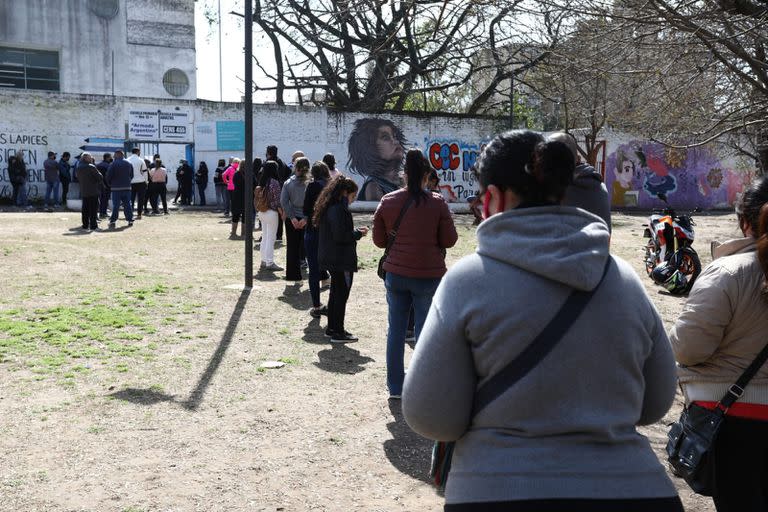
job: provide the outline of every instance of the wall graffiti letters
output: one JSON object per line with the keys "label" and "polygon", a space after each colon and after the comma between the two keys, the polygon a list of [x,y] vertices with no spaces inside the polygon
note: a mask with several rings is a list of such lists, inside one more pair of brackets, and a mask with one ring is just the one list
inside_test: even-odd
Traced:
{"label": "wall graffiti letters", "polygon": [[440,190],[446,200],[453,202],[464,202],[469,197],[477,193],[476,180],[472,169],[476,162],[482,148],[481,144],[450,140],[439,140],[426,140],[426,155],[433,168],[437,171],[440,178]]}

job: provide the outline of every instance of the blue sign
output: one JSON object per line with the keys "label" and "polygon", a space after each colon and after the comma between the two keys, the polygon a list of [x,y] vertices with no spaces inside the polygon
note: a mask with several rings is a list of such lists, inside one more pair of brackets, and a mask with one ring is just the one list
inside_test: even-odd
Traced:
{"label": "blue sign", "polygon": [[217,131],[217,147],[219,151],[239,151],[244,150],[245,145],[244,122],[240,121],[216,121]]}

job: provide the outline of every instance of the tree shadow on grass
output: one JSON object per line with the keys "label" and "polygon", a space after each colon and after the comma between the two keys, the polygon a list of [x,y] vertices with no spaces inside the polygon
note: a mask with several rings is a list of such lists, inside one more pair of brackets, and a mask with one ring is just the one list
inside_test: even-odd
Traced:
{"label": "tree shadow on grass", "polygon": [[178,403],[188,410],[196,410],[202,401],[206,392],[222,361],[227,350],[231,344],[235,332],[250,295],[251,289],[243,289],[237,302],[217,348],[211,357],[206,368],[200,376],[196,385],[186,400],[178,401],[174,395],[168,395],[152,389],[143,389],[129,388],[107,395],[118,399],[141,405],[153,405],[160,402],[171,402]]}
{"label": "tree shadow on grass", "polygon": [[383,446],[386,457],[398,471],[411,477],[429,483],[429,473],[433,441],[424,438],[412,431],[403,418],[400,400],[389,400],[389,407],[394,419],[386,425],[392,435],[392,439],[384,441]]}
{"label": "tree shadow on grass", "polygon": [[375,360],[366,356],[362,356],[359,351],[355,350],[344,344],[336,344],[328,348],[318,352],[319,362],[312,363],[319,369],[330,372],[344,374],[356,374],[365,370],[365,364]]}

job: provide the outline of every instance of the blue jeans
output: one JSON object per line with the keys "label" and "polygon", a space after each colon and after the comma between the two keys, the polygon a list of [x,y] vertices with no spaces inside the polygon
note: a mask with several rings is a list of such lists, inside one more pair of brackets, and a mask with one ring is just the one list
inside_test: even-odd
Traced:
{"label": "blue jeans", "polygon": [[18,186],[18,193],[16,203],[17,206],[22,207],[28,206],[27,189],[27,183],[23,183]]}
{"label": "blue jeans", "polygon": [[440,278],[414,278],[402,276],[388,272],[385,281],[387,293],[388,311],[388,326],[386,360],[387,364],[387,384],[390,395],[401,395],[404,378],[404,351],[406,332],[411,307],[413,307],[415,320],[415,335],[417,340],[423,326],[432,301],[433,296],[441,280]]}
{"label": "blue jeans", "polygon": [[111,192],[112,196],[112,213],[110,219],[110,223],[113,224],[117,221],[119,214],[121,203],[123,207],[126,219],[129,223],[133,221],[133,214],[131,202],[131,190],[124,190],[114,191]]}
{"label": "blue jeans", "polygon": [[46,206],[52,206],[55,204],[58,197],[59,181],[46,181],[46,187],[45,202]]}

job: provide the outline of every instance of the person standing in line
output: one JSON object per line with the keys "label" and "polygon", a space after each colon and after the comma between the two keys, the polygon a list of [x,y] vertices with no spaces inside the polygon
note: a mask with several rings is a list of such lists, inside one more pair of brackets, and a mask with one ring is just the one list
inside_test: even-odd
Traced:
{"label": "person standing in line", "polygon": [[19,192],[19,177],[17,172],[16,161],[16,156],[12,155],[8,158],[8,172],[9,180],[12,186],[12,195],[11,199],[13,205],[16,205],[17,200]]}
{"label": "person standing in line", "polygon": [[308,184],[302,210],[305,217],[309,221],[305,227],[304,241],[306,258],[308,267],[308,279],[312,304],[310,314],[313,318],[317,318],[328,313],[327,307],[323,306],[320,299],[321,281],[329,279],[327,271],[320,271],[318,259],[318,252],[319,234],[312,221],[316,202],[320,194],[330,179],[327,165],[321,161],[316,161],[311,168],[312,182]]}
{"label": "person standing in line", "polygon": [[81,215],[82,225],[82,229],[92,231],[98,229],[98,203],[100,194],[103,187],[103,178],[96,166],[93,164],[94,160],[90,153],[84,152],[81,156],[77,170],[78,182],[80,186],[82,202]]}
{"label": "person standing in line", "polygon": [[410,313],[413,308],[414,330],[416,342],[427,316],[434,294],[447,269],[445,263],[445,251],[456,244],[458,236],[448,205],[439,194],[426,191],[431,169],[428,161],[420,149],[409,149],[406,155],[405,172],[407,179],[406,188],[386,194],[382,198],[374,215],[373,242],[377,247],[386,248],[398,218],[404,210],[395,240],[384,264],[388,309],[387,360],[387,385],[391,398],[400,399],[404,377],[404,350]]}
{"label": "person standing in line", "polygon": [[601,174],[592,166],[582,160],[576,140],[572,134],[565,132],[558,132],[549,136],[548,140],[557,140],[567,145],[573,154],[576,164],[573,181],[566,191],[563,203],[565,205],[579,207],[601,217],[606,223],[610,232],[612,228],[611,223],[610,199]]}
{"label": "person standing in line", "polygon": [[27,184],[29,176],[24,159],[23,150],[19,149],[15,154],[14,169],[12,174],[16,177],[18,188],[16,206],[31,209],[28,199],[28,195]]}
{"label": "person standing in line", "polygon": [[358,186],[352,179],[340,177],[328,183],[317,199],[313,221],[319,232],[318,258],[320,268],[329,271],[331,278],[331,285],[328,303],[328,323],[325,334],[330,337],[331,343],[350,343],[355,342],[359,339],[345,329],[345,313],[354,275],[358,268],[356,249],[357,241],[368,233],[368,227],[355,228],[349,206],[356,198]]}
{"label": "person standing in line", "polygon": [[337,163],[334,154],[330,153],[326,153],[321,160],[328,166],[330,179],[334,179],[338,177],[343,174],[337,169]]}
{"label": "person standing in line", "polygon": [[222,175],[222,179],[226,187],[226,195],[227,199],[225,207],[225,216],[229,216],[231,211],[232,196],[234,189],[234,183],[232,182],[232,178],[239,167],[241,160],[238,158],[232,158],[232,161]]}
{"label": "person standing in line", "polygon": [[[693,286],[680,316],[669,333],[678,366],[678,376],[687,408],[693,406],[714,410],[719,402],[768,342],[768,177],[764,175],[753,181],[746,189],[736,207],[739,229],[744,237],[712,243],[713,261],[702,271]],[[717,512],[762,512],[768,510],[768,373],[768,363],[764,365],[744,388],[741,396],[727,411],[714,445],[716,487],[713,499]]]}
{"label": "person standing in line", "polygon": [[[246,206],[251,207],[252,190],[246,194],[245,187],[245,180],[244,173],[242,169],[243,165],[238,165],[237,169],[231,177],[231,182],[233,186],[231,197],[231,230],[229,238],[232,240],[241,239],[245,234],[245,225],[244,210]],[[241,236],[237,235],[238,224],[242,221],[243,227],[241,231]],[[246,202],[246,197],[250,199]]]}
{"label": "person standing in line", "polygon": [[181,159],[181,165],[182,171],[180,175],[182,180],[181,204],[186,205],[193,205],[194,185],[194,169],[189,164],[187,160]]}
{"label": "person standing in line", "polygon": [[[72,182],[74,177],[72,172],[73,166],[69,163],[71,156],[69,152],[64,152],[59,162],[59,178],[61,185],[62,191],[61,204],[63,208],[66,208],[70,183]],[[75,162],[76,166],[79,162]],[[76,170],[74,174],[76,175]]]}
{"label": "person standing in line", "polygon": [[294,163],[294,174],[283,186],[281,193],[281,204],[284,214],[285,229],[287,241],[286,254],[286,281],[302,281],[301,264],[304,241],[304,230],[307,224],[307,220],[303,212],[303,207],[308,181],[308,176],[310,169],[310,161],[305,157],[298,157]]}
{"label": "person standing in line", "polygon": [[129,227],[133,225],[133,214],[131,202],[131,186],[133,177],[134,169],[133,165],[124,159],[124,154],[122,150],[117,150],[114,154],[114,159],[108,169],[106,182],[111,189],[112,211],[109,224],[109,229],[114,229],[119,215],[120,208],[121,204]]}
{"label": "person standing in line", "polygon": [[59,164],[56,160],[56,153],[49,151],[48,156],[44,163],[44,175],[46,184],[45,203],[46,211],[51,212],[53,211],[53,207],[56,203],[58,196],[59,182],[60,184],[59,173]]}
{"label": "person standing in line", "polygon": [[208,177],[209,171],[206,162],[202,161],[201,162],[195,176],[195,181],[198,187],[199,196],[198,205],[201,206],[206,206],[205,190],[206,190],[208,182]]}
{"label": "person standing in line", "polygon": [[[278,147],[274,145],[269,145],[266,149],[266,159],[267,161],[271,160],[275,162],[278,168],[277,171],[277,179],[281,187],[291,177],[291,170],[278,156]],[[276,242],[282,242],[283,238],[283,227],[282,222],[279,222],[276,237]]]}
{"label": "person standing in line", "polygon": [[262,228],[262,234],[260,248],[261,259],[260,270],[275,271],[284,270],[274,262],[274,252],[275,238],[278,226],[283,213],[280,203],[281,189],[277,176],[278,164],[271,160],[264,163],[258,185],[254,193],[254,205],[258,210],[257,198],[261,195],[266,198],[266,211],[259,211],[258,215]]}
{"label": "person standing in line", "polygon": [[126,160],[133,166],[133,176],[131,182],[131,196],[130,198],[132,206],[136,203],[137,213],[136,218],[141,220],[145,202],[145,196],[147,191],[148,175],[148,167],[145,161],[140,156],[140,148],[133,148],[131,156]]}
{"label": "person standing in line", "polygon": [[[560,205],[566,189],[573,177],[573,156],[565,145],[528,130],[513,130],[495,137],[480,154],[477,175],[485,218],[477,230],[478,250],[452,266],[440,283],[405,377],[402,399],[402,416],[416,433],[433,440],[456,441],[446,484],[444,511],[589,512],[684,512],[678,494],[646,437],[637,431],[637,425],[651,425],[664,417],[675,397],[675,363],[661,319],[632,266],[610,254],[608,226],[598,217],[576,207]],[[508,368],[519,372],[508,379]]]}
{"label": "person standing in line", "polygon": [[228,212],[228,208],[224,208],[227,203],[226,202],[226,185],[222,179],[222,175],[225,169],[225,159],[219,159],[217,166],[214,172],[213,180],[215,191],[217,208],[223,208]]}
{"label": "person standing in line", "polygon": [[167,184],[168,180],[167,169],[162,164],[161,160],[157,158],[149,172],[150,176],[150,201],[153,214],[159,215],[159,201],[162,200],[163,212],[164,215],[168,215],[167,200]]}
{"label": "person standing in line", "polygon": [[96,166],[102,176],[102,182],[103,186],[101,188],[99,200],[99,218],[102,219],[107,217],[107,208],[111,191],[109,187],[106,183],[106,176],[108,168],[112,160],[112,155],[109,153],[104,153],[102,161],[97,164]]}

